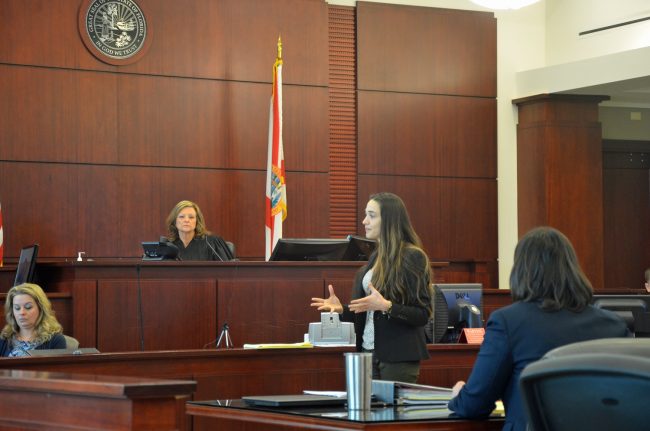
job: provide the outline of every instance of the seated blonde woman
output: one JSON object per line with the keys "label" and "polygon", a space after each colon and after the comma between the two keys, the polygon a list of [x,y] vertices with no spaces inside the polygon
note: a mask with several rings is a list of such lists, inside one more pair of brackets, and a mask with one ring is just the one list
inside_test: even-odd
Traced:
{"label": "seated blonde woman", "polygon": [[66,349],[66,341],[62,331],[62,327],[56,319],[49,300],[41,287],[35,284],[25,283],[9,289],[5,304],[5,318],[7,323],[0,333],[0,357],[9,357],[28,356],[27,351],[37,349]]}

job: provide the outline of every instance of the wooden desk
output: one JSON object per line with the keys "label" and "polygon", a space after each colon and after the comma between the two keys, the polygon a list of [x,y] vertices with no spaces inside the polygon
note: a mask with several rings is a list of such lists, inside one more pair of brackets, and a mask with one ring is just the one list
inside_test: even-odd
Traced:
{"label": "wooden desk", "polygon": [[188,422],[185,416],[185,404],[197,385],[194,381],[159,380],[129,377],[122,377],[15,370],[0,370],[0,430],[54,429],[59,430],[145,430],[158,431],[187,429]]}
{"label": "wooden desk", "polygon": [[348,412],[345,407],[295,408],[259,408],[247,406],[242,400],[219,400],[206,402],[188,402],[186,410],[189,415],[212,418],[220,431],[248,429],[260,429],[259,424],[263,424],[263,430],[296,429],[339,430],[409,431],[414,430],[493,431],[500,430],[504,423],[502,416],[483,421],[472,421],[449,418],[446,410],[409,410],[399,407],[379,407],[366,411]]}
{"label": "wooden desk", "polygon": [[[0,359],[0,368],[7,369],[36,370],[106,375],[191,380],[196,381],[197,385],[193,397],[194,401],[227,398],[240,398],[246,395],[298,394],[304,389],[321,390],[345,390],[345,377],[343,353],[354,350],[350,348],[315,348],[311,349],[265,350],[248,350],[240,349],[130,352],[104,354]],[[431,359],[422,362],[420,383],[441,386],[451,386],[458,380],[466,380],[474,363],[479,347],[470,345],[429,345]],[[214,430],[214,423],[207,418],[195,417],[193,430]]]}
{"label": "wooden desk", "polygon": [[[363,262],[148,262],[133,258],[91,261],[40,261],[37,266],[37,274],[42,286],[55,303],[54,307],[66,333],[78,339],[82,347],[95,347],[103,352],[120,352],[146,350],[200,349],[215,341],[224,323],[228,323],[234,344],[302,341],[310,322],[319,321],[319,314],[309,306],[311,297],[327,296],[327,285],[332,283],[342,301],[349,301],[354,275]],[[491,282],[486,264],[478,262],[433,262],[437,282],[481,282],[488,288]],[[495,295],[486,293],[484,303],[487,317],[492,310],[510,302],[509,293],[496,291]],[[8,290],[13,272],[8,268],[0,268],[0,293]]]}

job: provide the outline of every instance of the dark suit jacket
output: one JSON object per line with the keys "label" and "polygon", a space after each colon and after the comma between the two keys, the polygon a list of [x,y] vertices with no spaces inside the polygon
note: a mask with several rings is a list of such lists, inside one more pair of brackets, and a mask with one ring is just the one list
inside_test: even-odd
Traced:
{"label": "dark suit jacket", "polygon": [[525,366],[539,359],[550,350],[560,346],[576,342],[599,338],[624,337],[629,334],[625,322],[613,313],[589,306],[579,314],[565,310],[555,311],[543,311],[536,302],[517,302],[509,306],[499,309],[492,313],[486,327],[485,337],[472,371],[467,383],[457,396],[449,402],[449,408],[462,417],[473,418],[486,417],[494,409],[496,400],[502,399],[506,412],[506,421],[503,430],[526,430],[527,421],[522,399],[519,390],[519,377]]}
{"label": "dark suit jacket", "polygon": [[[403,304],[393,303],[390,314],[375,311],[373,315],[374,322],[375,344],[374,353],[378,360],[386,362],[418,361],[429,357],[425,342],[424,326],[429,320],[429,309],[415,302],[411,304]],[[366,321],[366,313],[354,313],[349,310],[348,305],[344,305],[344,311],[341,317],[343,321],[354,322],[357,350],[362,351],[362,339]],[[357,272],[351,297],[357,299],[366,296],[362,284],[363,277],[374,264],[377,256],[376,251],[370,258],[369,262]],[[410,249],[406,249],[404,258],[415,265],[422,264],[426,257],[423,253]],[[426,304],[431,302],[430,295],[427,290],[422,297]],[[416,287],[416,279],[409,279],[408,286],[415,291]]]}
{"label": "dark suit jacket", "polygon": [[[66,349],[66,342],[65,337],[61,334],[54,334],[51,339],[35,348],[38,350],[49,349]],[[0,357],[8,356],[12,349],[11,341],[0,337]]]}

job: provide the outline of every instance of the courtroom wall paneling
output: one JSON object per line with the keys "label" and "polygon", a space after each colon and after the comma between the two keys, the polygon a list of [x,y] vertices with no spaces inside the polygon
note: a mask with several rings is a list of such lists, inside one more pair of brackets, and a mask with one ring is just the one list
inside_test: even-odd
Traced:
{"label": "courtroom wall paneling", "polygon": [[[129,164],[245,169],[265,169],[267,161],[270,86],[266,84],[167,78],[135,77],[129,76],[120,78],[120,89],[126,95],[120,104],[119,114],[120,134],[118,142],[120,150],[120,163]],[[327,112],[327,88],[284,85],[283,90],[284,109],[283,134],[287,170],[313,171],[326,169],[328,163],[327,150],[327,125],[323,120]]]}
{"label": "courtroom wall paneling", "polygon": [[[140,240],[155,239],[164,232],[163,219],[176,201],[190,198],[201,205],[211,230],[236,243],[239,257],[259,259],[263,254],[263,198],[271,73],[278,35],[282,35],[284,64],[284,135],[290,214],[285,222],[284,237],[327,237],[339,220],[332,223],[330,170],[343,169],[326,144],[330,126],[326,111],[333,103],[325,93],[332,78],[329,51],[328,3],[318,0],[198,0],[190,4],[164,0],[139,0],[151,27],[149,52],[133,64],[115,67],[98,60],[83,46],[77,26],[80,1],[62,0],[54,10],[43,0],[26,3],[10,0],[3,4],[3,18],[10,25],[5,44],[0,45],[0,89],[10,97],[0,104],[0,139],[11,147],[0,167],[0,192],[5,220],[6,257],[17,256],[21,245],[40,239],[43,257],[75,256],[78,250],[95,257],[140,256]],[[414,94],[376,95],[380,100],[352,110],[361,123],[358,157],[387,152],[396,140],[389,135],[371,144],[377,133],[406,134],[412,161],[402,155],[392,165],[379,158],[362,172],[414,176],[444,176],[493,181],[496,174],[496,23],[492,14],[486,13],[359,3],[355,58],[359,67],[351,72],[359,89]],[[396,126],[385,100],[406,106],[417,102],[412,120],[400,118]],[[24,173],[36,186],[23,192]],[[361,225],[360,211],[345,226]],[[367,189],[357,188],[363,206]],[[486,205],[489,220],[496,202]],[[488,236],[496,230],[496,224],[486,229]],[[421,205],[422,217],[432,210]],[[398,125],[405,120],[410,131]],[[457,113],[452,119],[444,110]]]}
{"label": "courtroom wall paneling", "polygon": [[517,128],[517,194],[519,203],[517,207],[518,215],[519,236],[521,237],[525,232],[533,227],[546,224],[547,205],[546,192],[546,176],[545,164],[547,148],[544,144],[545,128],[520,124]]}
{"label": "courtroom wall paneling", "polygon": [[0,105],[0,141],[3,145],[2,160],[96,163],[115,163],[119,161],[118,84],[118,77],[112,74],[81,72],[67,70],[5,65],[0,65],[0,92],[3,96]]}
{"label": "courtroom wall paneling", "polygon": [[359,173],[484,178],[496,178],[496,99],[459,97],[368,91],[359,91],[358,100],[360,112],[358,134]]}
{"label": "courtroom wall paneling", "polygon": [[650,267],[650,222],[650,171],[646,169],[607,169],[603,171],[603,199],[605,234],[604,236],[605,288],[610,289],[622,288],[633,289],[644,289],[644,270]]}
{"label": "courtroom wall paneling", "polygon": [[0,47],[0,62],[69,69],[88,69],[115,72],[261,82],[271,82],[271,67],[276,56],[278,35],[282,37],[284,58],[287,62],[285,82],[295,84],[326,85],[327,79],[327,4],[321,0],[197,0],[190,2],[180,2],[173,0],[138,0],[147,20],[151,43],[147,53],[137,62],[124,66],[111,66],[94,57],[86,48],[79,34],[77,19],[81,1],[77,0],[60,0],[54,9],[48,0],[32,0],[27,8],[21,0],[5,0],[3,4],[3,20],[5,25],[17,30],[6,32],[5,42]]}
{"label": "courtroom wall paneling", "polygon": [[[2,190],[6,256],[17,256],[22,245],[36,242],[41,245],[39,256],[76,257],[78,251],[86,251],[86,257],[101,257],[142,256],[141,242],[155,240],[165,233],[165,219],[173,206],[183,198],[197,202],[205,216],[208,229],[235,243],[239,257],[262,257],[264,244],[264,196],[266,172],[170,168],[146,168],[97,165],[79,165],[0,162],[0,182]],[[290,208],[285,224],[285,237],[327,237],[328,200],[322,198],[327,195],[327,174],[288,172],[289,200],[295,202]]]}
{"label": "courtroom wall paneling", "polygon": [[225,323],[229,325],[231,337],[235,346],[240,347],[248,343],[289,343],[302,342],[310,322],[321,321],[310,305],[311,297],[319,297],[322,293],[323,282],[321,278],[293,280],[289,284],[285,280],[275,279],[263,280],[242,278],[234,280],[220,280],[218,291],[218,312],[219,328]]}
{"label": "courtroom wall paneling", "polygon": [[595,288],[604,288],[603,282],[604,270],[603,247],[604,227],[603,223],[602,154],[601,148],[593,144],[601,142],[601,128],[599,122],[591,127],[573,128],[560,128],[551,130],[547,133],[548,151],[548,164],[545,169],[549,173],[547,194],[548,224],[559,229],[570,239],[575,249],[583,269]]}
{"label": "courtroom wall paneling", "polygon": [[497,255],[497,213],[496,202],[497,185],[495,179],[467,179],[361,175],[359,179],[359,213],[363,212],[370,195],[382,191],[392,192],[401,197],[406,206],[415,229],[422,241],[431,261],[465,260],[496,261]]}
{"label": "courtroom wall paneling", "polygon": [[496,20],[492,13],[394,5],[364,2],[357,2],[358,54],[358,89],[373,90],[489,97],[496,98]]}
{"label": "courtroom wall paneling", "polygon": [[[0,92],[6,97],[0,120],[0,139],[11,144],[3,155],[6,160],[39,161],[206,168],[265,169],[267,157],[270,85],[263,83],[249,83],[135,75],[119,75],[95,72],[0,66]],[[289,170],[311,171],[326,170],[328,165],[327,144],[327,88],[285,85],[283,89],[285,158]]]}
{"label": "courtroom wall paneling", "polygon": [[[149,350],[200,349],[214,340],[218,331],[214,320],[217,304],[216,284],[215,280],[176,281],[160,279],[162,280],[116,281],[107,280],[98,282],[98,302],[102,305],[97,312],[98,349],[103,352],[111,352]],[[141,294],[141,303],[137,300]]]}

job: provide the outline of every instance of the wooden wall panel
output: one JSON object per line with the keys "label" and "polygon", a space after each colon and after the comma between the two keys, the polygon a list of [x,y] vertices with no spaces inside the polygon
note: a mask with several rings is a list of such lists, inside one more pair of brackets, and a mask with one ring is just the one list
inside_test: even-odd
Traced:
{"label": "wooden wall panel", "polygon": [[[264,84],[110,74],[93,72],[0,66],[0,93],[6,96],[6,103],[0,104],[0,140],[9,144],[3,158],[9,160],[30,160],[85,163],[243,169],[266,169],[270,85]],[[327,90],[323,88],[285,85],[284,90],[285,109],[284,138],[288,170],[326,171],[328,166],[327,141]]]}
{"label": "wooden wall panel", "polygon": [[650,193],[650,171],[646,169],[605,169],[603,173],[603,192],[604,224],[605,228],[604,237],[605,284],[606,288],[618,288],[639,289],[643,288],[645,269],[650,267]]}
{"label": "wooden wall panel", "polygon": [[[263,217],[265,171],[240,171],[169,168],[148,168],[105,166],[0,162],[0,181],[2,196],[6,257],[17,257],[21,247],[28,243],[38,242],[41,246],[40,256],[74,257],[80,251],[85,251],[87,257],[142,256],[140,241],[155,240],[166,232],[164,221],[172,207],[181,199],[189,199],[197,202],[205,215],[208,228],[236,244],[238,255],[243,258],[263,257],[264,238]],[[320,197],[327,195],[327,174],[288,172],[289,196],[295,203],[286,222],[285,237],[328,236],[328,202]]]}
{"label": "wooden wall panel", "polygon": [[[265,343],[272,342],[287,343],[302,342],[304,334],[308,331],[308,323],[319,321],[319,315],[309,305],[311,297],[321,297],[324,281],[320,278],[307,278],[303,280],[292,280],[290,284],[283,280],[265,280],[241,278],[236,280],[219,281],[218,302],[219,329],[225,322],[229,325],[231,335],[236,346],[241,346],[246,343]],[[247,339],[237,338],[237,334],[249,334]],[[270,288],[274,290],[273,295],[269,294]]]}
{"label": "wooden wall panel", "polygon": [[393,176],[369,176],[361,175],[359,179],[359,213],[362,213],[371,194],[382,191],[394,192],[402,198],[409,212],[413,225],[424,244],[425,249],[432,261],[474,259],[478,261],[497,261],[497,216],[496,199],[497,187],[496,180],[403,177]]}
{"label": "wooden wall panel", "polygon": [[359,118],[359,173],[393,174],[398,175],[496,178],[496,99],[392,93],[388,92],[360,91],[358,95],[360,112],[365,114]]}
{"label": "wooden wall panel", "polygon": [[[98,303],[102,305],[97,309],[97,330],[98,334],[97,347],[100,351],[110,351],[141,350],[141,330],[144,342],[144,350],[200,349],[214,340],[217,333],[217,322],[210,318],[216,316],[217,300],[216,284],[214,280],[190,280],[174,281],[162,280],[117,281],[103,280],[98,282]],[[138,301],[137,287],[141,286],[141,317]]]}
{"label": "wooden wall panel", "polygon": [[[476,12],[357,2],[358,167],[359,179],[358,205],[359,225],[369,194],[389,190],[402,197],[408,207],[413,223],[432,261],[477,261],[485,269],[481,279],[487,287],[496,287],[497,274],[496,107],[496,21],[492,13]],[[452,279],[456,276],[453,270],[444,275]]]}
{"label": "wooden wall panel", "polygon": [[363,2],[357,2],[358,48],[358,89],[408,92],[496,97],[496,20],[492,13],[418,7],[412,7]]}
{"label": "wooden wall panel", "polygon": [[77,22],[80,0],[60,0],[54,9],[48,0],[32,0],[27,8],[22,0],[5,0],[3,4],[3,24],[17,30],[7,31],[8,38],[0,46],[0,62],[67,68],[175,76],[266,82],[272,79],[271,68],[275,55],[278,36],[282,36],[286,65],[285,82],[293,84],[327,85],[327,11],[325,2],[318,0],[276,0],[272,1],[244,0],[194,0],[190,3],[173,0],[138,0],[143,9],[151,31],[152,42],[147,54],[134,64],[117,67],[106,64],[95,58],[86,48],[79,35]]}
{"label": "wooden wall panel", "polygon": [[[120,162],[128,164],[246,169],[266,169],[267,157],[270,88],[268,84],[261,84],[200,80],[186,80],[128,76],[120,79],[120,90],[125,95],[120,103],[119,118],[120,130],[119,134]],[[317,87],[301,87],[285,85],[283,94],[285,109],[283,135],[287,170],[314,171],[327,169],[327,125],[323,120],[327,111],[327,89]]]}
{"label": "wooden wall panel", "polygon": [[118,97],[118,77],[111,74],[86,73],[67,70],[5,65],[0,65],[0,93],[2,97],[0,104],[0,138],[3,160],[72,162],[87,163],[115,163],[119,160],[118,127],[118,112],[116,108]]}

